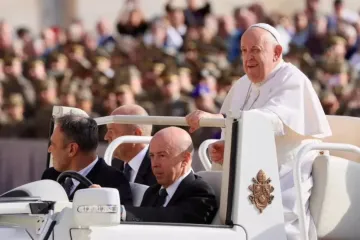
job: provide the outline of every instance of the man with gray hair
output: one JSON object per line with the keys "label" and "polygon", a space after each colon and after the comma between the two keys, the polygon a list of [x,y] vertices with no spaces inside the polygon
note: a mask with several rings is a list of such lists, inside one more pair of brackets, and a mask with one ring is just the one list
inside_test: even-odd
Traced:
{"label": "man with gray hair", "polygon": [[[129,182],[133,182],[150,186],[157,182],[151,170],[151,163],[148,154],[148,144],[139,143],[135,144],[131,143],[124,143],[117,147],[114,153],[114,158],[112,162],[112,165],[122,171],[123,171]],[[124,124],[119,124],[113,123],[107,125],[107,131],[104,138],[110,143],[118,137],[129,135],[130,136],[151,136],[152,130],[152,125]],[[132,104],[121,106],[114,110],[110,115],[128,115],[149,116],[145,109],[138,105]]]}
{"label": "man with gray hair", "polygon": [[[292,64],[284,62],[282,58],[282,49],[280,35],[275,28],[267,24],[259,23],[251,26],[246,30],[241,40],[241,50],[243,61],[243,65],[246,75],[234,83],[225,100],[219,114],[207,113],[199,110],[187,115],[187,121],[190,126],[190,132],[195,131],[199,126],[200,118],[225,117],[230,111],[240,118],[243,111],[257,112],[267,118],[272,123],[276,142],[278,165],[284,211],[285,229],[289,239],[300,239],[299,216],[296,204],[296,193],[294,184],[293,167],[297,153],[305,144],[319,142],[332,134],[328,122],[317,95],[309,79],[297,68]],[[312,150],[302,161],[302,176],[301,183],[304,189],[304,200],[307,217],[305,228],[312,239],[316,239],[316,230],[311,218],[308,203],[312,186],[312,178],[311,174],[313,161],[321,152]],[[213,162],[222,164],[224,156],[224,141],[219,141],[210,146],[209,153]],[[224,130],[221,137],[224,139]]]}
{"label": "man with gray hair", "polygon": [[[56,126],[50,140],[50,144],[48,151],[52,154],[54,167],[46,169],[42,175],[42,179],[48,179],[56,181],[59,175],[65,171],[74,171],[83,176],[89,179],[92,183],[102,185],[103,187],[114,188],[119,191],[121,203],[132,204],[132,194],[130,186],[123,173],[118,171],[112,167],[107,165],[103,159],[97,156],[98,138],[98,126],[94,119],[87,117],[75,115],[66,115],[56,119]],[[63,186],[70,200],[72,200],[77,190],[87,188],[82,184],[73,178],[67,178],[63,184]]]}

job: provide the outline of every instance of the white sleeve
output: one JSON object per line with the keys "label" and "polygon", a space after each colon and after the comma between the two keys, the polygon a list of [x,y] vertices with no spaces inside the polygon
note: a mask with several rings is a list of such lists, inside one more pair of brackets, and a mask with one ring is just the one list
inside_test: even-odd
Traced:
{"label": "white sleeve", "polygon": [[[238,83],[235,83],[231,88],[224,100],[224,101],[220,110],[220,113],[226,116],[226,115],[230,109],[231,104],[231,100],[232,100],[235,89],[235,85]],[[219,139],[224,140],[225,138],[225,128],[221,128],[221,138]]]}
{"label": "white sleeve", "polygon": [[263,109],[254,109],[249,111],[256,112],[264,116],[271,121],[271,125],[272,124],[275,136],[281,136],[285,135],[283,122],[281,120],[276,114],[269,110]]}

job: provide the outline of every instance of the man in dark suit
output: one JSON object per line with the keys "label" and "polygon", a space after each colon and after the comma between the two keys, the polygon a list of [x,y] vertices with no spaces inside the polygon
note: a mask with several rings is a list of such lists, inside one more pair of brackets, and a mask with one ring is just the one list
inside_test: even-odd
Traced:
{"label": "man in dark suit", "polygon": [[[156,183],[156,179],[151,169],[151,164],[148,152],[148,144],[144,144],[140,143],[136,144],[130,143],[122,144],[115,150],[112,165],[113,166],[123,172],[127,178],[129,182],[142,184],[150,186]],[[123,124],[108,124],[106,134],[104,138],[110,143],[115,139],[119,137],[128,135],[137,136],[151,136],[152,129],[152,125]],[[149,116],[145,109],[138,105],[123,105],[113,111],[111,115],[128,115]]]}
{"label": "man in dark suit", "polygon": [[[98,144],[98,127],[96,121],[91,118],[73,115],[66,115],[56,120],[57,124],[51,137],[51,143],[48,150],[53,155],[53,163],[54,167],[45,170],[41,179],[47,179],[56,180],[62,171],[75,171],[86,177],[95,184],[100,184],[105,187],[114,188],[118,190],[120,194],[120,199],[122,204],[128,204],[132,205],[132,195],[130,186],[123,173],[110,166],[108,166],[102,158],[97,157],[96,151]],[[70,200],[72,200],[76,191],[85,188],[76,180],[68,178],[64,181],[63,186],[68,195]]]}
{"label": "man in dark suit", "polygon": [[121,216],[123,221],[167,222],[178,223],[209,224],[212,222],[217,210],[217,204],[214,191],[209,184],[204,181],[198,176],[194,174],[191,167],[193,147],[192,141],[190,136],[185,130],[175,127],[170,127],[162,130],[155,134],[150,144],[150,153],[152,169],[157,180],[157,184],[149,187],[145,193],[140,207],[126,206],[122,206]]}

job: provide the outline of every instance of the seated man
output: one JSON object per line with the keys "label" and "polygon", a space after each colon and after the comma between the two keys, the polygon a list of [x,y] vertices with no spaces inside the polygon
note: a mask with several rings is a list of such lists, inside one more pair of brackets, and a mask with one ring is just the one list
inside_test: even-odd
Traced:
{"label": "seated man", "polygon": [[[135,144],[131,143],[126,143],[120,145],[114,152],[114,158],[112,162],[112,165],[124,173],[130,182],[133,182],[150,186],[156,183],[156,179],[151,169],[151,164],[148,152],[148,144],[139,143]],[[104,138],[110,143],[116,138],[127,135],[140,136],[151,136],[152,129],[152,125],[124,124],[118,124],[115,123],[107,125],[107,131]],[[123,105],[113,111],[111,115],[128,115],[149,116],[145,109],[138,105]]]}
{"label": "seated man", "polygon": [[[157,184],[150,186],[145,193],[140,207],[126,206],[122,206],[121,217],[122,221],[166,222],[179,223],[208,224],[212,222],[217,210],[217,203],[213,189],[204,181],[198,176],[193,173],[191,169],[193,146],[190,135],[184,130],[176,127],[170,127],[161,130],[155,134],[150,143],[150,154],[152,169],[157,181]],[[92,187],[99,187],[96,184]]]}
{"label": "seated man", "polygon": [[[132,195],[129,183],[126,179],[123,173],[110,166],[108,166],[102,158],[97,157],[96,151],[98,144],[98,128],[97,123],[93,119],[85,117],[72,115],[66,115],[57,119],[57,124],[51,137],[51,143],[48,150],[52,155],[54,167],[45,170],[41,179],[50,179],[56,181],[61,172],[70,170],[75,171],[86,177],[95,184],[99,184],[105,187],[114,188],[118,189],[121,199],[121,203],[126,204],[132,204]],[[76,191],[85,188],[77,181],[73,179],[67,178],[64,183],[64,188],[68,195],[70,200],[72,200]]]}

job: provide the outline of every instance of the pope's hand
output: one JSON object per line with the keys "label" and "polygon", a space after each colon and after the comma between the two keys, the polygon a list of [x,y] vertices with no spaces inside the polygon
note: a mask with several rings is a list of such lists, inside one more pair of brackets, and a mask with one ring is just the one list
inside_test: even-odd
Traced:
{"label": "pope's hand", "polygon": [[96,184],[94,184],[89,187],[90,188],[101,188],[101,186]]}
{"label": "pope's hand", "polygon": [[209,151],[210,159],[214,162],[222,165],[223,164],[224,156],[224,141],[218,141],[209,145]]}
{"label": "pope's hand", "polygon": [[191,113],[186,116],[186,120],[189,126],[190,127],[189,132],[192,133],[198,129],[199,127],[200,129],[200,119],[205,118],[211,118],[224,117],[220,114],[213,114],[199,110],[195,110],[195,111]]}

